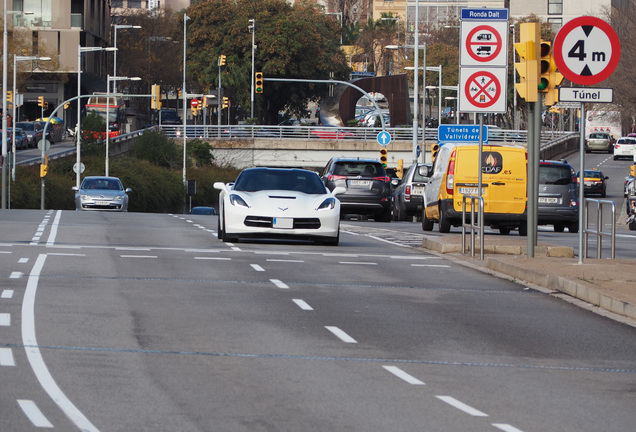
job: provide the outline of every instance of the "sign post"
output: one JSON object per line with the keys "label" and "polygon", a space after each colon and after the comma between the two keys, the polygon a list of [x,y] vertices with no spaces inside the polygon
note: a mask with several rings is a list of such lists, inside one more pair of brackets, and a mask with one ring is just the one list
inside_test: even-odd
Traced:
{"label": "sign post", "polygon": [[[561,73],[568,79],[574,83],[584,85],[593,85],[606,79],[613,73],[620,59],[620,41],[614,29],[606,22],[598,18],[589,16],[584,16],[573,19],[565,24],[556,35],[554,42],[554,60]],[[560,89],[559,96],[571,97],[563,101],[580,102],[581,118],[579,127],[580,131],[579,211],[579,264],[583,263],[583,247],[584,215],[581,209],[584,199],[585,139],[585,102],[602,102],[613,99],[612,89],[572,88],[568,90]]]}

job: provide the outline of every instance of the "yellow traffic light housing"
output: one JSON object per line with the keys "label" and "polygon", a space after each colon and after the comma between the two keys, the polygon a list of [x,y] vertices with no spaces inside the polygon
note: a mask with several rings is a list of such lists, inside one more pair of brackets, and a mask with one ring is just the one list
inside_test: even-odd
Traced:
{"label": "yellow traffic light housing", "polygon": [[69,108],[70,106],[70,102],[68,102],[64,104],[64,108],[65,110]]}
{"label": "yellow traffic light housing", "polygon": [[547,41],[541,41],[541,77],[538,86],[538,90],[543,93],[545,93],[545,106],[552,106],[558,102],[558,87],[562,82],[564,78],[562,74],[558,71],[553,55],[551,42]]}
{"label": "yellow traffic light housing", "polygon": [[7,102],[12,103],[13,101],[13,91],[9,90],[8,92],[7,90]]}
{"label": "yellow traffic light housing", "polygon": [[220,55],[218,64],[220,65],[218,66],[224,66],[226,63],[226,56],[224,55]]}
{"label": "yellow traffic light housing", "polygon": [[437,155],[439,151],[439,144],[433,144],[431,148],[431,162],[434,162]]}
{"label": "yellow traffic light housing", "polygon": [[44,177],[47,175],[48,171],[48,154],[46,154],[44,164],[41,164],[40,167],[40,177]]}
{"label": "yellow traffic light housing", "polygon": [[403,159],[398,159],[397,162],[396,176],[401,179],[402,179],[404,174],[403,163]]}
{"label": "yellow traffic light housing", "polygon": [[540,78],[538,84],[538,91],[544,93],[548,92],[549,82],[549,76],[551,65],[551,55],[552,51],[551,46],[551,42],[547,41],[541,40],[540,49]]}
{"label": "yellow traffic light housing", "polygon": [[515,67],[520,77],[519,83],[515,83],[515,87],[519,96],[529,102],[534,102],[538,101],[538,88],[539,66],[538,58],[539,50],[538,42],[540,39],[540,24],[536,23],[522,23],[520,26],[520,42],[514,44],[516,52],[519,56],[519,61],[515,61]]}
{"label": "yellow traffic light housing", "polygon": [[229,106],[229,98],[227,97],[223,97],[222,102],[222,108],[228,108]]}
{"label": "yellow traffic light housing", "polygon": [[40,107],[44,107],[44,96],[38,96],[38,106]]}
{"label": "yellow traffic light housing", "polygon": [[261,72],[256,72],[255,75],[255,93],[263,93],[263,73]]}
{"label": "yellow traffic light housing", "polygon": [[388,165],[388,152],[386,148],[382,148],[380,151],[380,160],[384,168],[386,169]]}
{"label": "yellow traffic light housing", "polygon": [[151,101],[151,108],[157,110],[161,109],[162,104],[161,99],[161,94],[160,85],[156,84],[152,84],[151,96],[152,94]]}

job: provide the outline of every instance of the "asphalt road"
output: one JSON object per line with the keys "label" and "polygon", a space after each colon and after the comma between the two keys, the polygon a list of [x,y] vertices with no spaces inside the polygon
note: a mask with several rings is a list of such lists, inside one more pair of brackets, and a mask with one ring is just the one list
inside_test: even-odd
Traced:
{"label": "asphalt road", "polygon": [[0,375],[0,431],[28,431],[51,426],[63,431],[418,431],[625,431],[634,428],[636,399],[636,334],[633,329],[509,281],[494,278],[410,247],[413,236],[396,229],[394,239],[375,236],[377,228],[407,227],[407,223],[344,222],[339,248],[296,242],[242,242],[226,245],[215,238],[216,217],[157,214],[0,210]]}

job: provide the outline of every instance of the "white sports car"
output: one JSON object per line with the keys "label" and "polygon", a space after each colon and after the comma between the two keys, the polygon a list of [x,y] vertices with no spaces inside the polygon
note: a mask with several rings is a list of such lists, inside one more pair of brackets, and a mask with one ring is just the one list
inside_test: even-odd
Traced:
{"label": "white sports car", "polygon": [[313,240],[319,243],[336,246],[339,242],[340,203],[335,195],[345,192],[345,187],[335,188],[333,192],[329,191],[316,173],[303,169],[251,168],[242,171],[234,183],[215,182],[214,187],[220,191],[219,202],[218,238],[226,242],[235,242],[241,237],[263,237],[267,238],[290,237]]}

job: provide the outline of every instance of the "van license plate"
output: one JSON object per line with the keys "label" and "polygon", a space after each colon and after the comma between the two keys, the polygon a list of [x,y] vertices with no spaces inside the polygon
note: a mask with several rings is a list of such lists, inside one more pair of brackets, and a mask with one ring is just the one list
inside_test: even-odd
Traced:
{"label": "van license plate", "polygon": [[412,195],[423,195],[424,193],[424,189],[426,189],[422,186],[418,186],[420,187],[413,187],[413,190]]}
{"label": "van license plate", "polygon": [[556,197],[538,197],[538,203],[545,204],[557,204],[559,203],[559,199]]}
{"label": "van license plate", "polygon": [[289,229],[293,228],[293,218],[274,218],[273,223],[273,227],[276,228],[285,229]]}
{"label": "van license plate", "polygon": [[478,188],[466,187],[459,187],[459,193],[465,195],[478,195]]}

